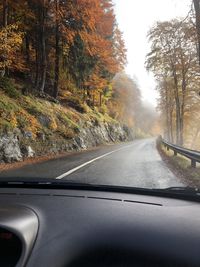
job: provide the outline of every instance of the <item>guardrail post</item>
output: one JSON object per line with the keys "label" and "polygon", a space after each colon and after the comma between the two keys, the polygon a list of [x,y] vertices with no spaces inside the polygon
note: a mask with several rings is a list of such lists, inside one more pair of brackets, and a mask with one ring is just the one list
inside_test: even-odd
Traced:
{"label": "guardrail post", "polygon": [[177,156],[177,153],[174,149],[174,156]]}
{"label": "guardrail post", "polygon": [[192,159],[191,160],[191,166],[192,168],[196,168],[196,161]]}

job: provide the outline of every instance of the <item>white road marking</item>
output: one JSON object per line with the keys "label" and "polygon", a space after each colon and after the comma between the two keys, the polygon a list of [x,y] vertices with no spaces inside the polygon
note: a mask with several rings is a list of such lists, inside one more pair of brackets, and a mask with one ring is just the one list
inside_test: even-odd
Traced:
{"label": "white road marking", "polygon": [[118,149],[104,154],[91,160],[80,165],[66,172],[55,178],[56,179],[62,179],[67,176],[86,166],[92,163],[93,162],[98,160],[109,155],[119,151],[128,147],[132,146],[133,144],[129,145],[128,145]]}

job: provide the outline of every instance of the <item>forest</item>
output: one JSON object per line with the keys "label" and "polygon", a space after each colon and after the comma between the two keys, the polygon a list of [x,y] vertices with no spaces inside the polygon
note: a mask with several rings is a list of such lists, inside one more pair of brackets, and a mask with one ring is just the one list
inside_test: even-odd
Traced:
{"label": "forest", "polygon": [[28,1],[15,1],[3,0],[1,11],[2,22],[0,36],[1,42],[0,46],[1,52],[1,76],[10,76],[14,73],[22,76],[33,86],[35,90],[41,93],[46,93],[57,99],[59,88],[67,87],[73,90],[73,86],[80,90],[84,98],[90,96],[91,100],[95,94],[103,94],[103,90],[108,86],[108,81],[114,74],[122,69],[125,63],[126,59],[125,49],[121,33],[116,25],[111,1],[103,0],[101,2],[93,0],[61,1],[38,0]]}
{"label": "forest", "polygon": [[[127,63],[126,50],[122,34],[118,26],[115,15],[112,0],[5,0],[1,0],[0,5],[0,53],[0,89],[11,96],[21,95],[21,101],[24,96],[31,95],[75,108],[79,112],[87,112],[86,106],[103,114],[107,114],[114,119],[131,127],[136,127],[145,133],[149,132],[149,126],[156,116],[151,107],[145,107],[137,83],[125,73],[124,69]],[[4,122],[1,121],[1,131],[10,119],[3,117]],[[146,114],[153,114],[149,119]],[[15,117],[17,127],[19,123]]]}
{"label": "forest", "polygon": [[185,18],[175,19],[170,21],[158,22],[152,27],[148,34],[149,41],[151,44],[151,50],[148,54],[146,60],[146,69],[153,72],[157,82],[157,89],[159,93],[159,101],[158,108],[161,113],[161,120],[165,139],[173,143],[193,149],[200,149],[200,64],[200,0],[193,0],[191,3],[191,8]]}

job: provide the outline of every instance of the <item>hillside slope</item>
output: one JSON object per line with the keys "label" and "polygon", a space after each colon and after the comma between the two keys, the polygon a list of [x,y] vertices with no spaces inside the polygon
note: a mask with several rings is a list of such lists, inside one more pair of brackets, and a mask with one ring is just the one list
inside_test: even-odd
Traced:
{"label": "hillside slope", "polygon": [[10,162],[23,160],[24,158],[68,151],[84,149],[106,143],[132,140],[134,136],[132,130],[113,119],[107,114],[100,113],[96,108],[92,109],[85,104],[80,104],[80,106],[73,108],[66,104],[56,103],[41,97],[37,97],[33,95],[23,95],[18,91],[13,88],[5,93],[2,88],[0,91],[0,162]]}

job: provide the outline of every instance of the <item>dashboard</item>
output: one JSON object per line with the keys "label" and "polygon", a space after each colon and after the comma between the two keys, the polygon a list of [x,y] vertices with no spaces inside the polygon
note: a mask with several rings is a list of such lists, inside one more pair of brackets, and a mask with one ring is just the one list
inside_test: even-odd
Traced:
{"label": "dashboard", "polygon": [[103,267],[110,266],[122,267],[136,266],[193,267],[200,266],[200,204],[196,202],[163,197],[113,192],[105,192],[69,189],[64,190],[60,189],[0,188],[0,266],[52,267],[60,267],[99,266]]}

